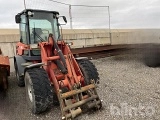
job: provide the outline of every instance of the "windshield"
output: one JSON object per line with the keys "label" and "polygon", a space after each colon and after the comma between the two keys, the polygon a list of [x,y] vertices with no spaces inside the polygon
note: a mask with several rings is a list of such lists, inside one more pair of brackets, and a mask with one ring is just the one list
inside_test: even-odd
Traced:
{"label": "windshield", "polygon": [[47,41],[48,39],[49,34],[51,33],[55,36],[56,40],[58,39],[59,35],[59,29],[57,23],[57,19],[52,16],[54,16],[53,13],[43,12],[45,13],[39,12],[32,12],[32,14],[33,15],[29,16],[29,24],[31,44],[38,43],[38,42]]}

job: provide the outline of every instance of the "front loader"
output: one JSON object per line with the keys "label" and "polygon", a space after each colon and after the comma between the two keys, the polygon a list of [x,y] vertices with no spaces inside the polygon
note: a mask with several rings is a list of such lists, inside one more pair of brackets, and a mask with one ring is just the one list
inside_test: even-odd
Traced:
{"label": "front loader", "polygon": [[10,65],[8,56],[4,56],[2,53],[2,51],[0,48],[0,91],[4,92],[5,91],[7,90],[8,86],[8,77],[10,74]]}
{"label": "front loader", "polygon": [[52,103],[59,103],[61,109],[62,117],[65,120],[74,118],[78,115],[82,113],[86,109],[100,109],[102,106],[101,100],[100,100],[96,90],[96,84],[99,79],[97,70],[91,61],[84,57],[80,58],[75,58],[70,49],[69,44],[62,40],[61,35],[59,28],[60,24],[58,21],[60,17],[62,17],[66,23],[67,21],[65,16],[60,16],[58,12],[53,11],[35,10],[31,9],[27,9],[19,13],[15,17],[16,23],[19,23],[20,29],[20,42],[17,43],[16,48],[17,54],[14,58],[15,70],[16,72],[17,82],[20,87],[25,86],[27,98],[27,102],[31,109],[33,113],[38,114],[45,111],[52,106]]}

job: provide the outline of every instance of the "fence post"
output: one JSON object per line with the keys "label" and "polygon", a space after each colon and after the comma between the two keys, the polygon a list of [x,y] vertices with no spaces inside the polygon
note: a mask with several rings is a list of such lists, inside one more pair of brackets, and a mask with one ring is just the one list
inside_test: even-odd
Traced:
{"label": "fence post", "polygon": [[71,10],[71,5],[69,5],[69,11],[70,23],[70,29],[73,29],[72,22],[72,10],[71,12],[72,8]]}
{"label": "fence post", "polygon": [[110,40],[110,44],[112,44],[112,39],[111,32],[110,19],[110,10],[108,5],[108,9],[109,19],[109,34]]}

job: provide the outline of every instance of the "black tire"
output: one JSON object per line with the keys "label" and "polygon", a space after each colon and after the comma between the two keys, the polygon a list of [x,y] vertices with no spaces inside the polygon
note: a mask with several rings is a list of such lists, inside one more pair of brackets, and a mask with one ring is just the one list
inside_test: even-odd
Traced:
{"label": "black tire", "polygon": [[53,102],[53,89],[50,83],[50,81],[46,72],[43,68],[34,68],[26,71],[24,80],[25,78],[26,91],[26,95],[28,104],[34,114],[38,114],[43,112],[50,108]]}
{"label": "black tire", "polygon": [[158,56],[154,55],[148,55],[150,54],[146,55],[145,54],[144,63],[149,67],[155,67],[159,66]]}
{"label": "black tire", "polygon": [[3,88],[5,91],[8,89],[8,78],[7,71],[6,69],[4,73],[5,79],[4,77],[5,81],[4,80],[5,84]]}
{"label": "black tire", "polygon": [[146,53],[144,55],[144,63],[149,67],[156,67],[160,66],[160,48],[159,50],[160,47],[158,46],[151,46],[150,48],[146,49]]}
{"label": "black tire", "polygon": [[5,69],[0,69],[0,91],[6,91],[8,88],[8,81],[7,70]]}
{"label": "black tire", "polygon": [[25,76],[19,76],[17,65],[16,61],[14,64],[15,68],[15,72],[18,86],[20,87],[24,87],[25,86],[24,77]]}
{"label": "black tire", "polygon": [[99,75],[95,66],[92,62],[86,59],[87,60],[81,60],[77,61],[82,72],[84,76],[85,81],[85,85],[88,85],[92,82],[89,80],[94,80],[95,82],[96,83],[97,83],[99,79]]}

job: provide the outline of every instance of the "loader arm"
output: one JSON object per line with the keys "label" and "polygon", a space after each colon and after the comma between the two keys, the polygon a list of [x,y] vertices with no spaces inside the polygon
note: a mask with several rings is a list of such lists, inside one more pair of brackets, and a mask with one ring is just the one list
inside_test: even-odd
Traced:
{"label": "loader arm", "polygon": [[[96,91],[96,86],[93,80],[89,80],[91,81],[89,85],[85,85],[84,82],[84,77],[78,65],[78,64],[70,50],[69,46],[67,45],[62,41],[57,44],[51,35],[48,40],[53,42],[43,42],[39,43],[41,50],[42,60],[45,64],[44,69],[49,72],[48,73],[51,81],[57,94],[57,96],[59,100],[62,114],[62,119],[66,119],[73,118],[80,114],[82,111],[83,105],[87,105],[89,109],[94,107],[98,109],[101,108],[101,102]],[[58,60],[62,63],[64,62],[65,61],[66,64],[66,68],[68,72],[64,74],[60,71],[57,74],[58,67],[55,63],[56,60]],[[59,49],[61,51],[62,51],[63,55],[58,53]],[[51,48],[55,46],[57,46],[56,50]],[[60,48],[64,48],[61,50],[59,48],[59,46],[63,46]],[[60,64],[64,67],[65,67],[64,65],[65,64]],[[62,62],[62,58],[64,58],[63,62]],[[53,54],[54,52],[54,56],[52,56]]]}

